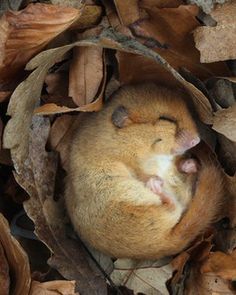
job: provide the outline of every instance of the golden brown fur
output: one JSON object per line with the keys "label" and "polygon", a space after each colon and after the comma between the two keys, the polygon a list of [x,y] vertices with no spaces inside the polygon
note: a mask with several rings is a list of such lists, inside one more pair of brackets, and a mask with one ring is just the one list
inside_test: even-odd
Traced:
{"label": "golden brown fur", "polygon": [[[194,175],[179,172],[174,162],[178,156],[172,152],[182,146],[182,134],[194,137],[198,135],[195,125],[188,111],[180,93],[153,85],[127,86],[120,90],[101,112],[86,115],[84,121],[79,123],[78,128],[74,133],[69,154],[68,173],[65,196],[68,212],[75,230],[79,233],[80,237],[96,248],[112,256],[119,257],[144,258],[156,258],[177,253],[187,246],[201,232],[205,230],[214,219],[219,209],[221,194],[221,174],[212,163],[204,160],[201,164],[198,172]],[[145,186],[146,179],[160,172],[164,180],[164,190],[174,198],[174,207],[163,204],[162,199]],[[112,121],[112,115],[118,106],[124,106],[128,111],[126,120],[119,129]],[[160,115],[170,117],[173,121],[159,119]],[[193,197],[193,183],[198,177],[196,189]]]}

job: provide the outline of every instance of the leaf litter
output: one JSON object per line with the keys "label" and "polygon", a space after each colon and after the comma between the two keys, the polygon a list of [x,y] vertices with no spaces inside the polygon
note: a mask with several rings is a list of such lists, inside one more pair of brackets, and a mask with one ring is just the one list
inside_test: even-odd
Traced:
{"label": "leaf litter", "polygon": [[[23,203],[25,211],[34,222],[36,236],[52,251],[48,264],[60,273],[46,282],[35,281],[29,267],[29,259],[22,248],[11,235],[6,222],[1,218],[0,257],[2,262],[0,273],[0,277],[4,283],[4,291],[7,295],[13,283],[9,276],[12,271],[18,274],[14,277],[15,295],[23,289],[24,294],[96,294],[107,294],[107,282],[120,294],[116,286],[123,285],[135,294],[142,292],[146,294],[198,294],[233,294],[233,281],[235,277],[235,225],[236,196],[235,191],[235,122],[235,103],[234,88],[230,88],[231,98],[227,98],[223,88],[229,82],[218,84],[218,91],[213,91],[209,79],[221,79],[233,83],[235,79],[225,63],[220,60],[232,59],[233,37],[233,22],[231,16],[234,10],[235,0],[221,6],[209,3],[212,17],[218,22],[216,27],[203,27],[197,19],[199,9],[192,5],[186,5],[181,1],[156,1],[148,0],[123,2],[118,0],[113,2],[103,1],[104,7],[94,4],[92,0],[75,7],[72,1],[67,1],[67,7],[39,3],[35,5],[31,4],[17,12],[6,12],[0,20],[3,29],[0,41],[0,55],[1,59],[0,80],[4,83],[23,80],[15,89],[8,104],[8,98],[13,90],[3,90],[1,103],[8,105],[7,113],[11,118],[6,117],[5,113],[1,112],[4,130],[3,147],[10,150],[14,169],[13,173],[18,183],[31,197]],[[110,258],[91,252],[96,257],[97,263],[86,250],[83,244],[68,229],[69,221],[64,210],[62,187],[58,191],[57,173],[66,167],[67,153],[70,143],[70,138],[76,116],[83,120],[83,114],[77,112],[99,111],[102,107],[105,99],[105,93],[111,94],[120,85],[131,83],[138,83],[144,80],[155,81],[164,84],[181,87],[189,93],[201,121],[214,129],[218,139],[215,153],[226,172],[230,171],[230,176],[225,173],[227,206],[222,211],[222,217],[229,218],[229,229],[215,227],[208,236],[200,236],[193,246],[179,254],[174,260],[140,262],[119,259],[115,261],[113,267]],[[193,40],[193,29],[195,39],[205,29],[210,29],[216,37],[212,38],[206,34],[203,44],[209,48],[207,54],[213,56],[203,64]],[[185,68],[205,84],[204,94],[201,87],[180,74],[181,67]],[[58,38],[56,42],[50,45],[51,49],[44,50],[45,46],[62,33],[69,38]],[[26,65],[25,69],[32,72],[25,79],[22,75],[22,69]],[[213,110],[208,98],[212,96],[218,108]],[[221,43],[215,41],[223,34],[226,36]],[[18,275],[19,270],[25,267],[24,277]],[[2,211],[0,202],[0,210],[11,220],[10,213]],[[220,49],[216,58],[212,48]],[[77,41],[67,44],[72,35]],[[19,254],[12,260],[12,250]],[[31,32],[36,28],[37,33],[33,36]],[[218,99],[217,94],[221,94],[221,104]],[[39,115],[51,115],[50,119]],[[38,52],[39,54],[26,64]],[[201,6],[200,1],[193,1]],[[21,38],[16,38],[18,31]],[[73,99],[75,106],[70,106]],[[58,13],[63,16],[58,19]]]}

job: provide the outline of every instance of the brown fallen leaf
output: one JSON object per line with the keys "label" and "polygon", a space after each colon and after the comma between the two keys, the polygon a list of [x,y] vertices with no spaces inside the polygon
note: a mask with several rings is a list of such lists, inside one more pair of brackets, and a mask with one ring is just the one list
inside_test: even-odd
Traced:
{"label": "brown fallen leaf", "polygon": [[[103,79],[104,69],[104,64],[103,49],[98,47],[77,47],[73,49],[73,57],[70,68],[69,75],[69,94],[77,106],[81,106],[86,105],[92,102],[98,92],[100,86]],[[83,39],[92,36],[98,35],[101,30],[99,27],[94,29],[88,30],[84,33],[78,35],[79,39]]]}
{"label": "brown fallen leaf", "polygon": [[1,103],[9,98],[12,92],[10,91],[0,91],[0,103]]}
{"label": "brown fallen leaf", "polygon": [[51,0],[51,3],[54,5],[56,5],[64,7],[82,8],[83,4],[81,0],[77,1],[78,0]]}
{"label": "brown fallen leaf", "polygon": [[[81,30],[87,28],[89,28],[97,24],[101,18],[102,14],[102,8],[101,6],[93,5],[85,5],[82,10],[82,13],[79,19],[78,19],[71,25],[70,29],[73,30]],[[76,0],[77,4],[79,2]]]}
{"label": "brown fallen leaf", "polygon": [[235,49],[236,45],[236,40],[235,36],[236,32],[236,20],[235,16],[236,12],[236,1],[231,1],[223,5],[219,5],[213,10],[211,14],[212,18],[217,21],[216,27],[205,27],[207,26],[197,28],[194,32],[194,37],[196,48],[200,51],[201,57],[200,59],[202,63],[207,63],[232,59],[236,59],[236,53]]}
{"label": "brown fallen leaf", "polygon": [[72,115],[69,115],[65,114],[65,115],[58,117],[53,124],[50,130],[49,139],[48,138],[50,148],[53,150],[58,152],[60,156],[61,163],[63,168],[65,168],[66,163],[68,156],[68,147],[70,143],[70,133],[72,132],[73,126],[75,120],[78,120],[78,118]]}
{"label": "brown fallen leaf", "polygon": [[155,6],[159,8],[176,8],[185,3],[181,0],[140,0],[140,6],[142,7],[147,6],[152,7],[150,6]]}
{"label": "brown fallen leaf", "polygon": [[128,288],[134,291],[135,294],[139,293],[148,294],[153,294],[168,295],[169,293],[166,287],[165,283],[172,275],[173,270],[170,264],[168,264],[168,259],[161,259],[157,261],[137,261],[129,259],[117,259],[114,264],[115,268],[111,275],[112,280],[118,285],[126,286]]}
{"label": "brown fallen leaf", "polygon": [[10,286],[10,278],[9,267],[8,262],[6,258],[4,249],[1,243],[0,244],[0,259],[1,263],[0,272],[0,280],[1,284],[0,295],[4,295],[9,294]]}
{"label": "brown fallen leaf", "polygon": [[130,0],[126,1],[118,0],[114,0],[119,17],[120,20],[123,25],[127,26],[133,23],[138,20],[140,16],[139,13],[138,0]]}
{"label": "brown fallen leaf", "polygon": [[211,272],[220,277],[223,279],[230,280],[234,280],[236,277],[236,250],[235,250],[230,254],[226,254],[222,252],[214,252],[210,253],[210,255],[207,261],[202,265],[201,270],[202,273],[207,273]]}
{"label": "brown fallen leaf", "polygon": [[229,286],[228,282],[214,275],[215,274],[208,273],[200,276],[199,273],[196,274],[192,272],[189,276],[188,282],[189,283],[185,284],[184,294],[189,295],[233,295],[236,293],[230,289]]}
{"label": "brown fallen leaf", "polygon": [[0,81],[5,82],[9,81],[16,73],[20,69],[22,69],[29,60],[46,46],[48,42],[65,30],[77,19],[81,16],[81,11],[73,8],[37,3],[28,5],[25,9],[17,12],[11,11],[6,12],[0,19],[0,65]]}
{"label": "brown fallen leaf", "polygon": [[212,128],[219,133],[223,134],[225,136],[229,139],[234,142],[236,142],[236,103],[230,107],[226,109],[222,109],[214,113],[213,124]]}
{"label": "brown fallen leaf", "polygon": [[220,146],[217,154],[220,162],[222,166],[226,173],[230,175],[234,175],[236,172],[236,152],[235,154],[236,146],[236,142],[233,142],[223,135],[221,134],[217,134],[217,138]]}
{"label": "brown fallen leaf", "polygon": [[[23,249],[15,238],[11,235],[10,230],[8,223],[1,213],[0,215],[0,229],[1,233],[0,238],[0,244],[4,250],[4,252],[11,274],[11,278],[14,278],[14,281],[10,280],[11,286],[11,290],[12,294],[16,295],[29,294],[30,286],[31,282],[30,269],[28,258],[26,254]],[[8,285],[7,281],[3,282],[1,280],[1,288],[6,283],[5,289]],[[1,260],[1,270],[3,265]],[[8,294],[7,292],[3,295]],[[0,292],[3,290],[1,289]]]}
{"label": "brown fallen leaf", "polygon": [[32,281],[30,292],[30,294],[28,295],[79,295],[79,293],[75,293],[75,281],[53,281],[41,283],[36,281]]}
{"label": "brown fallen leaf", "polygon": [[49,73],[45,78],[45,83],[47,84],[47,88],[46,89],[48,93],[49,94],[55,96],[59,95],[62,96],[67,97],[68,95],[68,73],[66,72],[57,72],[53,73]]}

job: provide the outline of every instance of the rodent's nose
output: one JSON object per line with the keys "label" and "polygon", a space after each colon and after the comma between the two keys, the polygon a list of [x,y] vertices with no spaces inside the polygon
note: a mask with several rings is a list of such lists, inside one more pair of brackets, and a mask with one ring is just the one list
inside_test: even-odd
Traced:
{"label": "rodent's nose", "polygon": [[193,135],[186,131],[182,131],[179,135],[177,139],[176,145],[177,144],[176,148],[172,149],[172,152],[178,154],[183,154],[183,153],[197,145],[200,141],[200,137],[197,135]]}

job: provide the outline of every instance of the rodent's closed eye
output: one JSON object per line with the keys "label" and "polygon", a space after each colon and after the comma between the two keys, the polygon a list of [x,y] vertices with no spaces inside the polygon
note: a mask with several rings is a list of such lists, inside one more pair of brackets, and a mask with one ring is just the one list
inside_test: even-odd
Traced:
{"label": "rodent's closed eye", "polygon": [[162,139],[161,138],[157,138],[153,143],[152,146],[162,141]]}
{"label": "rodent's closed eye", "polygon": [[172,123],[177,124],[177,120],[175,118],[168,116],[163,115],[159,117],[159,120],[164,120]]}

